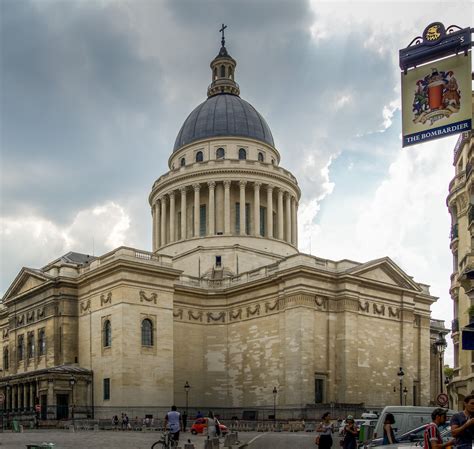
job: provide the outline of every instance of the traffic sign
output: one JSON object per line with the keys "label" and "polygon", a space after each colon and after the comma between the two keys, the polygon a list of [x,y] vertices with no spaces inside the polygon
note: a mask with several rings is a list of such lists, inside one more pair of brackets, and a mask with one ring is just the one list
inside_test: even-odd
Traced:
{"label": "traffic sign", "polygon": [[443,407],[447,405],[449,400],[448,395],[444,393],[439,393],[437,397],[437,404]]}
{"label": "traffic sign", "polygon": [[37,412],[41,412],[41,405],[37,404],[36,406],[35,404],[35,411]]}

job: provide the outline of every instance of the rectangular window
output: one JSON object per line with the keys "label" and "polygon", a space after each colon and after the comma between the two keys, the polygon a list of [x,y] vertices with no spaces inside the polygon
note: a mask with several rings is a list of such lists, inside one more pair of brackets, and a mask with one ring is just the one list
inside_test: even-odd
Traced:
{"label": "rectangular window", "polygon": [[266,208],[264,207],[260,207],[260,234],[263,238],[265,236],[266,230]]}
{"label": "rectangular window", "polygon": [[276,238],[277,236],[277,227],[278,225],[277,220],[277,216],[276,212],[273,212],[273,237]]}
{"label": "rectangular window", "polygon": [[45,329],[43,328],[38,331],[38,352],[39,356],[45,355],[46,351]]}
{"label": "rectangular window", "polygon": [[245,227],[245,231],[247,235],[250,235],[250,203],[246,203],[245,206],[246,218]]}
{"label": "rectangular window", "polygon": [[3,354],[3,369],[5,370],[9,370],[9,360],[8,347],[4,347]]}
{"label": "rectangular window", "polygon": [[324,379],[319,378],[315,378],[315,403],[323,403],[324,395]]}
{"label": "rectangular window", "polygon": [[178,240],[181,240],[182,236],[181,235],[181,212],[178,212],[177,217],[177,230]]}
{"label": "rectangular window", "polygon": [[222,261],[222,260],[221,256],[216,256],[216,267],[221,267]]}
{"label": "rectangular window", "polygon": [[33,358],[35,354],[35,347],[34,332],[29,332],[27,338],[27,354],[28,358]]}
{"label": "rectangular window", "polygon": [[240,234],[240,204],[241,203],[237,202],[235,204],[235,230],[236,234]]}
{"label": "rectangular window", "polygon": [[103,400],[110,400],[110,378],[104,378],[103,381]]}
{"label": "rectangular window", "polygon": [[200,235],[201,237],[206,235],[206,205],[200,205],[200,223],[199,229]]}
{"label": "rectangular window", "polygon": [[23,360],[24,356],[24,337],[23,335],[19,335],[18,338],[17,357],[18,361],[19,361]]}

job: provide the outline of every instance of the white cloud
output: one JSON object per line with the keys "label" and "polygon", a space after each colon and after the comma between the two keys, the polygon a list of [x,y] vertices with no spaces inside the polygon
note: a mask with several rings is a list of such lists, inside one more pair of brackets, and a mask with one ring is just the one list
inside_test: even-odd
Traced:
{"label": "white cloud", "polygon": [[[21,267],[26,266],[38,268],[46,264],[69,251],[75,251],[90,254],[101,254],[114,248],[129,243],[130,219],[125,209],[114,202],[108,202],[102,205],[87,209],[78,212],[71,224],[65,226],[61,226],[43,217],[33,215],[21,217],[0,217],[0,238],[2,242],[1,271],[5,281],[12,282]],[[9,285],[2,285],[3,290],[7,289]]]}

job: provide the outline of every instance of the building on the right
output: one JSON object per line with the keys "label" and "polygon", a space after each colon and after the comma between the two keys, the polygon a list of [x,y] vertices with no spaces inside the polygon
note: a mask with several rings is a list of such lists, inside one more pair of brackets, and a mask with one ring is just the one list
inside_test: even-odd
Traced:
{"label": "building on the right", "polygon": [[470,131],[461,133],[454,148],[454,160],[455,174],[449,185],[449,193],[447,199],[447,204],[452,222],[450,240],[450,246],[453,257],[453,271],[451,278],[450,294],[453,301],[453,318],[451,330],[454,347],[454,371],[452,377],[446,379],[450,407],[456,409],[462,409],[464,397],[474,391],[474,351],[466,348],[466,341],[463,348],[463,333],[467,333],[466,326],[474,322],[474,171],[474,139]]}

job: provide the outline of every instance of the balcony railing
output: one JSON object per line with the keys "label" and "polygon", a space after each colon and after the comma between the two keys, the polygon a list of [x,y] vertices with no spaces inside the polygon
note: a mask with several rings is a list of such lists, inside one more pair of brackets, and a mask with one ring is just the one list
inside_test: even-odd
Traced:
{"label": "balcony railing", "polygon": [[451,228],[451,232],[450,236],[451,240],[457,239],[459,237],[458,230],[458,224],[456,223],[457,224],[453,224]]}

